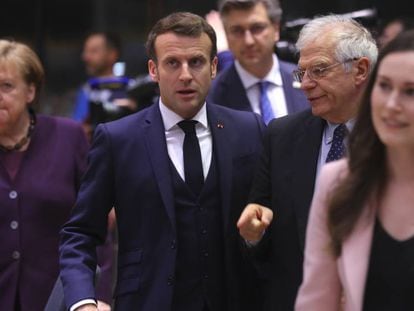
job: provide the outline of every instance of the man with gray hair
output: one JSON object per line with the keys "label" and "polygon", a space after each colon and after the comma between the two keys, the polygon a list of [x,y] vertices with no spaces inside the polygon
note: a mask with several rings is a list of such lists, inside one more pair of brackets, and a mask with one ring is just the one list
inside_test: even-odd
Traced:
{"label": "man with gray hair", "polygon": [[280,22],[282,11],[278,0],[220,0],[219,8],[229,47],[235,58],[235,62],[218,76],[215,80],[209,94],[209,99],[215,103],[239,110],[253,111],[260,114],[267,125],[271,119],[303,110],[309,107],[304,94],[300,89],[293,87],[293,81],[291,73],[296,65],[279,60],[274,52],[276,42],[279,40]]}
{"label": "man with gray hair", "polygon": [[309,210],[319,170],[324,163],[340,158],[344,151],[343,137],[352,129],[353,121],[358,111],[359,101],[368,79],[370,71],[377,58],[377,48],[371,34],[361,25],[352,19],[336,15],[329,15],[314,19],[304,26],[299,35],[297,46],[300,52],[299,67],[293,73],[311,105],[311,109],[291,116],[287,116],[271,122],[267,129],[262,157],[253,185],[249,201],[239,220],[238,225],[242,237],[247,241],[253,258],[258,268],[268,280],[265,289],[265,310],[293,310],[295,300],[302,278],[303,251]]}

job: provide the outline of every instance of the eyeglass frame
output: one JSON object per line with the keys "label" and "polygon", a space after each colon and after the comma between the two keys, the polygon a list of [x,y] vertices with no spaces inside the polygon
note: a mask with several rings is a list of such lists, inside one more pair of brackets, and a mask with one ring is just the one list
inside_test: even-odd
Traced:
{"label": "eyeglass frame", "polygon": [[[326,67],[322,67],[318,65],[311,66],[304,70],[298,69],[292,70],[293,80],[296,82],[302,83],[305,73],[307,72],[310,80],[315,81],[319,80],[325,77],[327,73],[327,71],[331,69],[340,65],[342,65],[352,61],[358,60],[360,58],[352,58],[346,60],[342,62],[338,62],[327,66]],[[319,73],[315,74],[315,70],[319,71],[317,72]]]}
{"label": "eyeglass frame", "polygon": [[234,37],[235,38],[239,39],[244,37],[247,30],[253,36],[257,36],[264,32],[267,28],[271,26],[271,24],[269,23],[255,23],[246,28],[236,25],[237,26],[232,26],[228,28],[228,34]]}

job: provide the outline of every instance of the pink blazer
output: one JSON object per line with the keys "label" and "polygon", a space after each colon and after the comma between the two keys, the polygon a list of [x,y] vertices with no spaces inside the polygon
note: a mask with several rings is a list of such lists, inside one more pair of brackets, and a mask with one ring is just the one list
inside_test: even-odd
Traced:
{"label": "pink blazer", "polygon": [[362,311],[366,277],[367,273],[372,239],[375,216],[374,210],[367,205],[350,236],[343,244],[341,257],[336,258],[331,254],[328,247],[330,240],[327,228],[327,208],[326,199],[334,185],[347,172],[347,163],[345,159],[324,165],[321,172],[311,207],[306,238],[304,269],[304,278],[297,297],[295,310],[300,311],[325,311],[343,310],[348,311]]}

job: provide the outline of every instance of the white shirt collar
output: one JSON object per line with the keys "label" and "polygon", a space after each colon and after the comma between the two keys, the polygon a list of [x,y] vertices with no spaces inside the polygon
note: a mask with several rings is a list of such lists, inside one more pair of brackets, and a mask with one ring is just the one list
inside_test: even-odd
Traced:
{"label": "white shirt collar", "polygon": [[[172,129],[176,124],[184,119],[165,105],[162,102],[160,97],[159,102],[159,106],[164,126],[165,130],[168,131]],[[204,103],[200,110],[198,112],[192,119],[198,121],[203,127],[208,128],[207,114],[206,107],[206,103]]]}
{"label": "white shirt collar", "polygon": [[274,53],[273,55],[273,64],[271,69],[267,75],[262,79],[260,79],[250,73],[244,69],[238,60],[235,60],[235,67],[240,77],[242,83],[245,89],[249,89],[251,87],[255,85],[260,81],[267,81],[273,84],[278,86],[282,86],[283,84],[280,72],[278,59]]}

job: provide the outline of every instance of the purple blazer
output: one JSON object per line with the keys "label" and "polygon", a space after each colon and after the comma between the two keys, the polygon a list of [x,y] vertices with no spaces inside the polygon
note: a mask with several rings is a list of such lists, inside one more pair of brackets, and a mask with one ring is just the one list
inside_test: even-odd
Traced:
{"label": "purple blazer", "polygon": [[81,177],[86,167],[86,157],[89,146],[81,126],[69,119],[39,115],[30,143],[21,162],[20,168],[14,180],[11,180],[5,168],[0,160],[0,234],[1,238],[0,247],[0,305],[2,310],[15,310],[15,299],[18,294],[22,311],[29,310],[43,310],[58,275],[58,245],[60,228],[67,219],[75,200]]}

